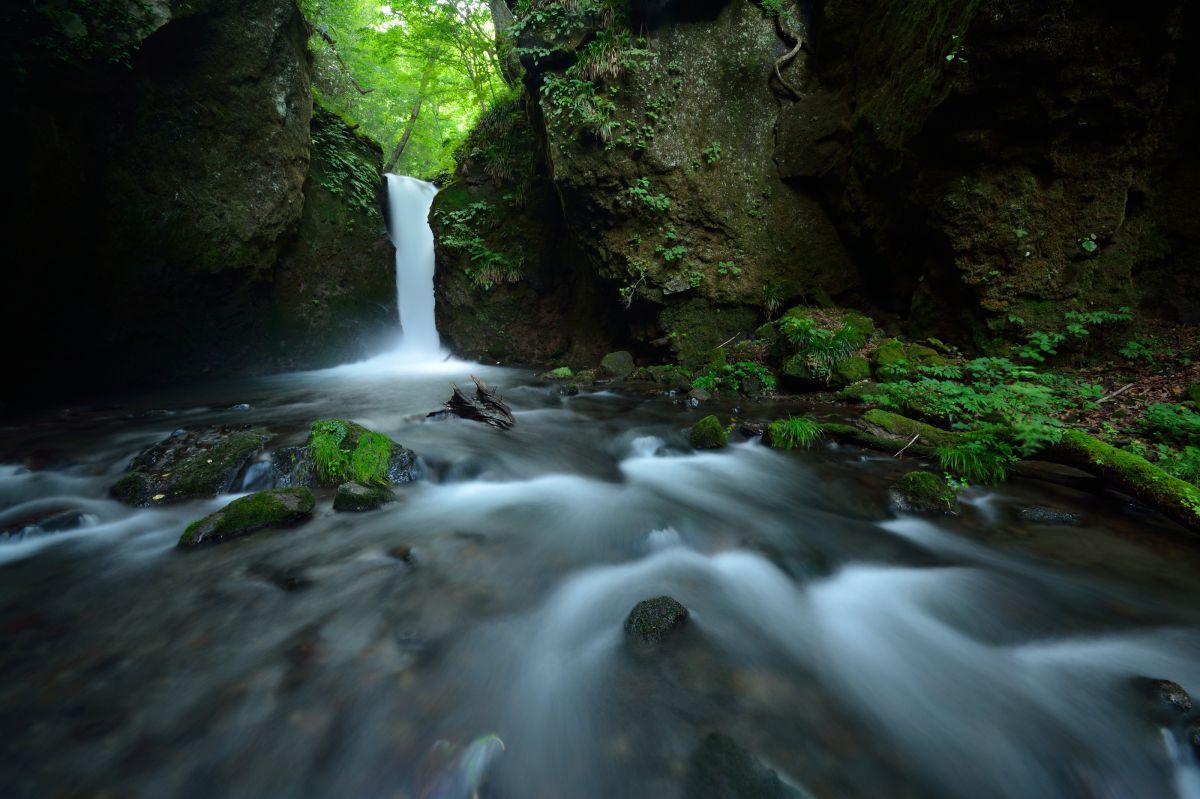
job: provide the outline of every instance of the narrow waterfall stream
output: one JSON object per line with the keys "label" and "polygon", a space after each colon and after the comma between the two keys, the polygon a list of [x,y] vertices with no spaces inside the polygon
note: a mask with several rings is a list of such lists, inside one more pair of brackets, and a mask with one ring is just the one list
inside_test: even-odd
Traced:
{"label": "narrow waterfall stream", "polygon": [[[975,491],[961,516],[919,520],[890,511],[887,486],[913,463],[833,445],[785,454],[742,439],[725,451],[696,452],[687,443],[686,429],[703,414],[735,412],[717,403],[696,411],[669,398],[591,389],[571,397],[526,371],[442,360],[432,314],[427,230],[430,184],[389,175],[404,344],[398,355],[343,367],[135,395],[30,416],[0,430],[0,794],[7,799],[71,797],[430,797],[460,799],[775,797],[982,799],[1199,799],[1200,769],[1186,734],[1146,694],[1139,678],[1170,679],[1200,697],[1200,555],[1173,544],[1173,530],[1120,501],[1020,480],[996,492]],[[402,442],[419,454],[422,479],[397,489],[398,501],[366,514],[337,513],[323,492],[312,520],[193,552],[174,547],[184,526],[233,497],[130,509],[106,493],[136,453],[183,427],[257,425],[273,433],[270,449],[304,444],[313,419],[348,418]],[[518,421],[510,433],[463,420],[427,418],[470,373],[501,388]],[[659,595],[673,596],[691,612],[686,625],[653,650],[630,645],[622,624],[635,603]],[[1078,524],[1058,527],[1021,520],[1019,509],[1046,504],[1076,513]],[[261,458],[243,474],[233,494],[271,484],[271,465]],[[42,530],[39,518],[78,511],[71,529]],[[778,415],[780,408],[744,401],[739,418]]]}
{"label": "narrow waterfall stream", "polygon": [[441,354],[440,343],[435,321],[433,288],[434,268],[434,248],[433,235],[427,221],[430,207],[437,190],[435,185],[414,178],[390,174],[387,178],[389,217],[389,233],[396,250],[396,276],[398,307],[402,333],[401,348],[406,355],[415,359],[433,359]]}

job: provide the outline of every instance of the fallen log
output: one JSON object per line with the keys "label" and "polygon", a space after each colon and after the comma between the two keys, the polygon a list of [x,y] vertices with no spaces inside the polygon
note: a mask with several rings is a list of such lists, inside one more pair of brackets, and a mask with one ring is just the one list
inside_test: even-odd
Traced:
{"label": "fallen log", "polygon": [[502,430],[509,430],[513,428],[516,421],[509,407],[499,397],[494,389],[489,387],[478,378],[474,376],[470,377],[477,387],[474,397],[464,394],[456,384],[452,384],[453,394],[444,406],[448,412],[462,418],[481,422]]}

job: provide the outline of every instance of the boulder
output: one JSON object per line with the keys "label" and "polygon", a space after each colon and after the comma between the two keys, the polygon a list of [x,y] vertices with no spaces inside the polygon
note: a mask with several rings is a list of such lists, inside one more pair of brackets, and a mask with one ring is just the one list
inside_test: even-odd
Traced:
{"label": "boulder", "polygon": [[1079,518],[1074,514],[1069,512],[1041,506],[1031,506],[1021,510],[1019,514],[1021,521],[1037,524],[1060,525],[1075,525],[1079,523]]}
{"label": "boulder", "polygon": [[334,487],[351,480],[367,484],[403,484],[417,480],[417,461],[415,453],[380,433],[375,432],[351,421],[336,419],[327,419],[313,422],[306,451],[296,450],[290,454],[298,460],[291,472],[297,481],[311,474],[312,483],[317,486]]}
{"label": "boulder", "polygon": [[44,516],[29,518],[8,529],[0,531],[0,539],[23,540],[27,537],[68,531],[97,524],[100,520],[97,515],[75,510],[53,512]]}
{"label": "boulder", "polygon": [[601,374],[611,379],[622,380],[630,376],[635,368],[633,357],[628,351],[616,351],[608,354],[601,360],[600,367]]}
{"label": "boulder", "polygon": [[693,753],[689,762],[687,782],[683,794],[691,799],[801,799],[805,794],[783,782],[775,772],[727,736],[717,733],[710,733]]}
{"label": "boulder", "polygon": [[953,514],[957,503],[957,496],[942,477],[926,471],[913,471],[903,476],[892,486],[891,495],[893,507],[902,512],[932,514]]}
{"label": "boulder", "polygon": [[333,505],[334,511],[360,512],[378,509],[384,504],[395,500],[394,494],[385,486],[367,484],[355,481],[340,484],[337,490]]}
{"label": "boulder", "polygon": [[709,415],[702,419],[689,430],[688,439],[691,446],[697,449],[715,449],[727,447],[728,441],[727,432],[715,415]]}
{"label": "boulder", "polygon": [[654,644],[659,642],[669,633],[683,624],[688,617],[688,611],[680,602],[668,596],[661,596],[641,601],[631,611],[624,624],[625,633],[643,643]]}
{"label": "boulder", "polygon": [[178,546],[182,548],[192,548],[207,544],[220,542],[267,528],[290,526],[309,516],[315,507],[315,500],[308,488],[286,488],[263,491],[236,499],[220,510],[189,524],[179,539]]}
{"label": "boulder", "polygon": [[128,505],[142,506],[211,497],[233,490],[238,484],[238,479],[245,467],[271,437],[267,432],[247,426],[237,428],[223,426],[178,431],[163,441],[142,451],[130,462],[129,471],[108,491],[112,497]]}
{"label": "boulder", "polygon": [[838,364],[834,371],[834,382],[848,385],[871,379],[870,361],[865,356],[853,356]]}

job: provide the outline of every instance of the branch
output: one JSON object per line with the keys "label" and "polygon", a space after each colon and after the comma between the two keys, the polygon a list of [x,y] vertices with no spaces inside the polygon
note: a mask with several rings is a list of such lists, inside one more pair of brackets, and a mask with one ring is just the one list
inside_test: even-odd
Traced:
{"label": "branch", "polygon": [[374,91],[374,89],[366,89],[361,86],[353,76],[348,65],[338,50],[336,42],[330,34],[323,27],[314,27],[314,30],[321,39],[326,42],[344,71],[348,80],[357,91],[362,95],[366,95]]}

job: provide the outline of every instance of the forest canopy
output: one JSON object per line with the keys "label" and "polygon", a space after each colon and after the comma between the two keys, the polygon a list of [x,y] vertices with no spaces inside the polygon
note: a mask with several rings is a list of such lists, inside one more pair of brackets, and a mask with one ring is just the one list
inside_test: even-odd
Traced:
{"label": "forest canopy", "polygon": [[303,0],[301,7],[314,29],[309,45],[315,56],[314,92],[318,102],[383,144],[387,171],[429,178],[452,167],[454,148],[464,139],[479,114],[509,91],[502,77],[489,4],[481,0]]}

